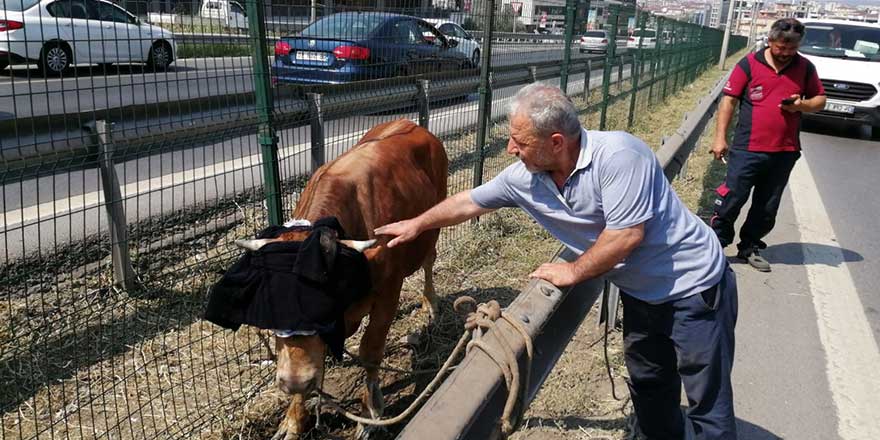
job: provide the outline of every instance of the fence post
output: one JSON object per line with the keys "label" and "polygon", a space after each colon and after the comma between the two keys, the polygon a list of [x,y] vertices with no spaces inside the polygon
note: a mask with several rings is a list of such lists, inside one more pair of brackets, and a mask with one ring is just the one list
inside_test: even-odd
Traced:
{"label": "fence post", "polygon": [[428,129],[430,116],[429,113],[429,89],[430,81],[425,79],[419,79],[416,84],[418,89],[417,97],[419,112],[419,125],[424,128]]}
{"label": "fence post", "polygon": [[617,92],[620,93],[622,89],[623,76],[623,72],[625,61],[625,54],[621,54],[618,58],[619,58],[617,74],[617,82],[616,86],[617,88]]}
{"label": "fence post", "polygon": [[491,116],[492,95],[490,70],[491,66],[492,32],[494,28],[494,20],[495,0],[484,0],[484,14],[485,18],[481,59],[481,75],[479,87],[478,122],[478,129],[475,150],[475,160],[472,183],[474,188],[482,184],[482,179],[484,162],[483,151],[485,146],[488,126]]}
{"label": "fence post", "polygon": [[609,98],[611,75],[611,70],[613,61],[616,55],[616,43],[619,14],[619,7],[614,3],[609,6],[609,18],[607,23],[610,23],[609,41],[609,45],[606,51],[606,56],[603,68],[602,100],[599,126],[599,130],[605,130],[607,118],[608,102]]}
{"label": "fence post", "polygon": [[97,120],[95,130],[99,152],[99,164],[103,195],[108,218],[108,227],[111,244],[111,250],[114,284],[119,285],[130,292],[135,286],[135,275],[131,263],[129,248],[126,216],[118,179],[113,161],[114,149],[111,134],[112,125],[103,120]]}
{"label": "fence post", "polygon": [[575,16],[575,0],[566,0],[565,12],[565,21],[563,61],[562,68],[560,74],[560,87],[563,92],[567,93],[568,80],[571,58],[571,48],[573,36]]}
{"label": "fence post", "polygon": [[528,66],[529,71],[530,73],[530,77],[531,83],[534,83],[538,81],[537,78],[537,66]]}
{"label": "fence post", "polygon": [[262,0],[247,0],[248,21],[250,36],[253,40],[252,74],[254,86],[256,109],[259,118],[258,141],[261,147],[262,164],[269,223],[273,225],[279,225],[283,222],[281,198],[281,189],[278,164],[277,138],[273,123],[273,113],[274,107],[270,79],[264,12],[264,5]]}
{"label": "fence post", "polygon": [[635,108],[638,92],[640,72],[643,63],[642,50],[642,44],[645,33],[645,27],[647,19],[645,11],[641,11],[636,7],[635,16],[635,26],[640,29],[640,35],[636,53],[633,58],[633,64],[631,68],[631,92],[630,103],[627,122],[627,128],[631,129],[633,125]]}
{"label": "fence post", "polygon": [[325,163],[325,141],[323,115],[321,109],[321,94],[317,93],[306,93],[310,118],[311,157],[311,170],[313,173]]}

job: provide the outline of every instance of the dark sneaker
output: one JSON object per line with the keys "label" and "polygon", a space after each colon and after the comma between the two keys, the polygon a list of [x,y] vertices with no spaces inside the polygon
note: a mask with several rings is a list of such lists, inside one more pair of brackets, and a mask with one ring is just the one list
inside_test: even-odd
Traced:
{"label": "dark sneaker", "polygon": [[768,261],[759,254],[758,247],[752,247],[752,248],[741,250],[737,253],[737,257],[745,261],[755,269],[762,272],[771,272],[771,267]]}

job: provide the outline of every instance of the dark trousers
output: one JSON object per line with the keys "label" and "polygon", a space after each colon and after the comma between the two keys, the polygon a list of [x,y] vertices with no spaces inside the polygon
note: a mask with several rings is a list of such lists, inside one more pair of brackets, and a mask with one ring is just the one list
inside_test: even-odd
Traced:
{"label": "dark trousers", "polygon": [[752,203],[739,235],[738,249],[742,250],[754,247],[763,248],[767,246],[760,240],[769,233],[775,225],[776,217],[782,195],[794,165],[800,156],[800,152],[761,153],[731,148],[728,153],[727,175],[724,183],[716,189],[715,211],[710,223],[723,247],[731,244],[734,239],[734,224],[754,187]]}
{"label": "dark trousers", "polygon": [[627,294],[623,294],[625,362],[630,376],[628,383],[640,429],[650,440],[680,440],[685,438],[685,423],[679,407],[683,382],[689,405],[686,415],[698,440],[736,440],[736,431],[731,380],[735,341],[734,334],[738,306],[735,275],[728,265],[719,285],[708,290],[685,298],[660,304],[649,304]]}

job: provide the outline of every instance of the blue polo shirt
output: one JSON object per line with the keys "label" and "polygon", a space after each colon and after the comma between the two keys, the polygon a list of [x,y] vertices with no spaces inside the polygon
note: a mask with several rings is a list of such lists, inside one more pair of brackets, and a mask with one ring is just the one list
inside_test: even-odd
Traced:
{"label": "blue polo shirt", "polygon": [[471,191],[471,199],[482,208],[520,207],[572,251],[580,255],[593,244],[604,229],[621,229],[645,223],[645,235],[641,244],[626,258],[605,275],[626,293],[644,301],[655,304],[689,296],[707,289],[720,281],[725,267],[725,258],[720,245],[712,230],[684,206],[667,181],[656,157],[648,146],[639,139],[625,132],[603,132],[582,130],[580,151],[576,166],[560,191],[547,173],[531,174],[519,160],[511,165],[490,181]]}

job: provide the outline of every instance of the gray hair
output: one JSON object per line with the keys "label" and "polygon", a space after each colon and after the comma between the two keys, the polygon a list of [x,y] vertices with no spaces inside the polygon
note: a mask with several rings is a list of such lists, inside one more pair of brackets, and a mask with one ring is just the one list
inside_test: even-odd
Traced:
{"label": "gray hair", "polygon": [[768,38],[769,41],[790,43],[800,43],[801,40],[805,33],[804,25],[796,19],[792,18],[784,18],[774,22],[769,33]]}
{"label": "gray hair", "polygon": [[558,131],[568,137],[575,137],[580,134],[581,126],[576,108],[569,98],[559,88],[539,83],[533,83],[519,90],[514,97],[509,107],[508,116],[510,118],[518,114],[528,117],[532,123],[537,135],[546,136]]}

